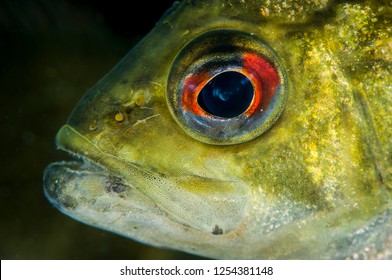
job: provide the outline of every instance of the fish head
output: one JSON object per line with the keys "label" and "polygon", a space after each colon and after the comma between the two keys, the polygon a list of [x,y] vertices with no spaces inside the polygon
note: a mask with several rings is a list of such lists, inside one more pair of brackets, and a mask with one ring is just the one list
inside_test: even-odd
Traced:
{"label": "fish head", "polygon": [[50,202],[62,212],[80,221],[151,245],[176,249],[213,258],[346,258],[363,253],[371,257],[387,258],[391,256],[391,156],[390,129],[392,109],[389,74],[391,57],[390,42],[385,24],[387,7],[375,9],[374,0],[362,5],[329,1],[300,1],[296,4],[289,4],[284,1],[183,1],[176,4],[161,18],[152,31],[81,99],[56,137],[56,146],[75,157],[75,161],[53,163],[46,168],[44,176],[44,191]]}

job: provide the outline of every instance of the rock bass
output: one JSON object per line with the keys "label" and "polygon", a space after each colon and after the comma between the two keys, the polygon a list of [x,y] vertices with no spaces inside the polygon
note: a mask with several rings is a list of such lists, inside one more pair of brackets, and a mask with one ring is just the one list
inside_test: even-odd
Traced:
{"label": "rock bass", "polygon": [[62,212],[81,222],[155,246],[175,249],[211,258],[232,259],[392,259],[392,174],[391,6],[389,1],[268,0],[264,1],[232,0],[185,0],[173,4],[152,29],[128,54],[81,99],[56,137],[56,147],[72,155],[76,160],[52,163],[45,169],[43,181],[45,195],[52,204]]}

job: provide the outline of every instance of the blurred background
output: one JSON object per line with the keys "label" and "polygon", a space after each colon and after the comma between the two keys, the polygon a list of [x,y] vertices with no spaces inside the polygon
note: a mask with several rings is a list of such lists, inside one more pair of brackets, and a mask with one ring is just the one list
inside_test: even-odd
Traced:
{"label": "blurred background", "polygon": [[130,6],[131,1],[105,0],[0,0],[0,142],[0,259],[198,259],[199,257],[174,251],[153,248],[113,234],[84,225],[62,214],[49,204],[42,193],[42,174],[46,165],[51,162],[64,159],[65,155],[55,149],[54,138],[57,131],[66,120],[72,109],[81,96],[116,64],[155,24],[163,14],[172,4],[174,0],[146,1],[138,1],[138,8]]}

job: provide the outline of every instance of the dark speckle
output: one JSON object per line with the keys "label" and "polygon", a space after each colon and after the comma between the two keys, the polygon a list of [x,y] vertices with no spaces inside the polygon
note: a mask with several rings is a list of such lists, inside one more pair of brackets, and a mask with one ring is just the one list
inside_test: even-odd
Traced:
{"label": "dark speckle", "polygon": [[129,115],[129,113],[130,115],[132,111],[132,107],[131,106],[127,106],[125,109],[125,113]]}
{"label": "dark speckle", "polygon": [[223,230],[221,228],[220,229],[218,225],[215,225],[215,227],[212,232],[212,234],[216,235],[220,235],[223,234]]}
{"label": "dark speckle", "polygon": [[71,210],[76,208],[77,207],[77,203],[75,199],[72,197],[68,195],[63,195],[59,200],[59,205],[60,205],[65,208]]}
{"label": "dark speckle", "polygon": [[120,178],[112,176],[108,176],[106,180],[105,181],[105,190],[108,192],[112,192],[120,194],[124,192],[126,188],[126,186],[122,181]]}

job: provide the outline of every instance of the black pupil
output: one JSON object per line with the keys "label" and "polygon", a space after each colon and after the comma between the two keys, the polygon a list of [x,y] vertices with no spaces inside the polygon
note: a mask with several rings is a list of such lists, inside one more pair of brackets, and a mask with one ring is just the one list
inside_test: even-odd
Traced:
{"label": "black pupil", "polygon": [[198,103],[203,110],[213,115],[224,118],[230,118],[235,117],[245,112],[251,103],[253,98],[254,92],[253,86],[248,78],[239,72],[229,71],[231,72],[224,72],[216,76],[206,84],[199,94],[198,99]]}

